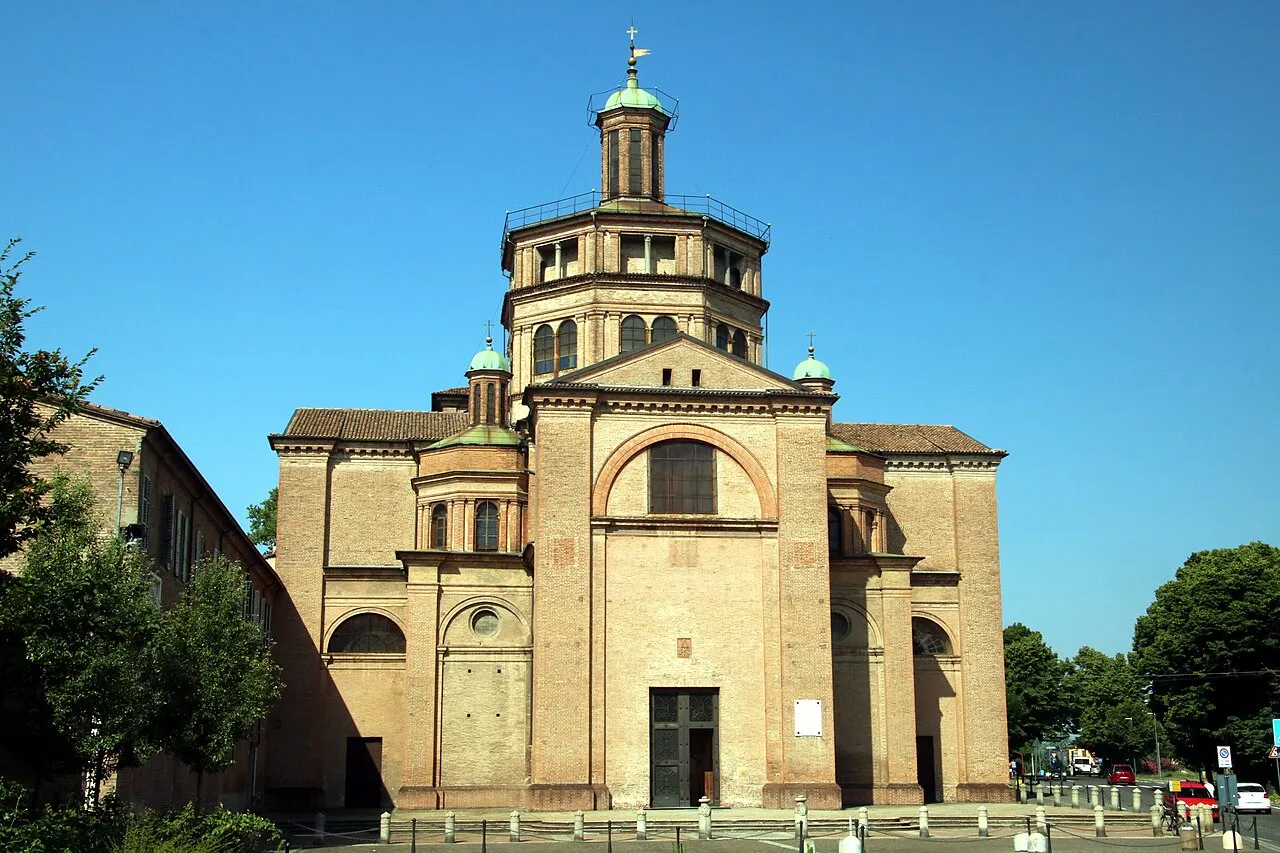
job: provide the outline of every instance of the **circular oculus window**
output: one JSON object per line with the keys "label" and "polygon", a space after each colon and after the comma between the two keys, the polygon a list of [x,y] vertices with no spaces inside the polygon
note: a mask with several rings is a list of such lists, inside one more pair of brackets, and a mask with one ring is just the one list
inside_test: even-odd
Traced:
{"label": "circular oculus window", "polygon": [[831,611],[831,632],[833,640],[837,642],[843,640],[849,635],[851,628],[849,620],[844,614],[837,611]]}
{"label": "circular oculus window", "polygon": [[475,612],[471,620],[472,631],[479,637],[491,637],[497,634],[501,623],[496,613],[488,609],[482,609]]}

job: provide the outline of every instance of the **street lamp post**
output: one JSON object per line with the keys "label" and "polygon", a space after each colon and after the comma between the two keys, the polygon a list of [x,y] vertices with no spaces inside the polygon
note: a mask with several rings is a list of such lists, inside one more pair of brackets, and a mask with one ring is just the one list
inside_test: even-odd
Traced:
{"label": "street lamp post", "polygon": [[1147,711],[1153,720],[1153,730],[1155,741],[1156,765],[1156,772],[1158,780],[1162,776],[1161,765],[1161,754],[1160,745],[1158,737],[1158,719],[1153,711]]}
{"label": "street lamp post", "polygon": [[118,452],[116,461],[120,472],[117,512],[117,536],[121,536],[123,498],[124,494],[124,479],[126,471],[133,461],[134,454],[130,451],[122,450]]}

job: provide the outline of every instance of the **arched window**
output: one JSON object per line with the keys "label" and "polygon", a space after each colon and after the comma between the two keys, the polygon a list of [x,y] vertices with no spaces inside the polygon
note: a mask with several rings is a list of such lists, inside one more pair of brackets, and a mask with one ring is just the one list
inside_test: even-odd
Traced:
{"label": "arched window", "polygon": [[677,326],[675,320],[670,317],[664,316],[660,316],[654,320],[652,327],[651,341],[655,343],[675,338],[677,334]]}
{"label": "arched window", "polygon": [[833,557],[841,556],[843,548],[842,542],[843,536],[842,514],[837,507],[829,507],[827,514],[829,556]]}
{"label": "arched window", "polygon": [[732,342],[732,354],[738,357],[745,358],[747,355],[747,342],[745,333],[741,330],[738,330],[733,333]]}
{"label": "arched window", "polygon": [[949,640],[943,628],[928,618],[922,617],[912,617],[912,637],[914,654],[918,656],[940,656],[952,654]]}
{"label": "arched window", "polygon": [[480,423],[480,410],[481,402],[479,385],[472,385],[471,389],[472,401],[472,411],[473,415],[472,419],[473,423]]}
{"label": "arched window", "polygon": [[557,337],[558,370],[563,371],[575,368],[577,364],[577,334],[576,323],[571,320],[567,320],[560,324]]}
{"label": "arched window", "polygon": [[372,654],[404,654],[406,647],[405,635],[392,620],[384,615],[373,613],[361,613],[347,619],[338,626],[331,636],[328,648],[329,653]]}
{"label": "arched window", "polygon": [[477,504],[475,514],[475,551],[496,551],[498,547],[498,511],[495,503],[488,501],[483,501]]}
{"label": "arched window", "polygon": [[729,328],[722,323],[717,325],[715,332],[715,347],[728,352],[730,343],[730,333]]}
{"label": "arched window", "polygon": [[486,383],[486,413],[485,422],[489,424],[496,424],[495,409],[495,385],[492,383]]}
{"label": "arched window", "polygon": [[621,326],[621,352],[625,353],[633,351],[644,346],[646,342],[646,327],[645,322],[640,316],[630,315],[623,320]]}
{"label": "arched window", "polygon": [[731,267],[729,270],[729,286],[735,289],[742,289],[742,271],[736,267]]}
{"label": "arched window", "polygon": [[650,513],[714,514],[716,510],[716,478],[714,462],[714,449],[709,445],[694,441],[676,440],[656,444],[649,450],[650,482]]}
{"label": "arched window", "polygon": [[544,374],[553,372],[555,365],[555,335],[551,326],[544,324],[535,331],[534,338],[534,374]]}
{"label": "arched window", "polygon": [[447,549],[447,506],[441,503],[435,505],[431,511],[430,527],[431,531],[430,538],[432,549]]}

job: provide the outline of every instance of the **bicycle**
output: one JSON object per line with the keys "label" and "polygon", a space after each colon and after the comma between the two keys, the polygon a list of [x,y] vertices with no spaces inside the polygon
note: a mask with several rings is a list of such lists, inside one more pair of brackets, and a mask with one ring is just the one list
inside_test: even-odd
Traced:
{"label": "bicycle", "polygon": [[1176,837],[1179,834],[1182,822],[1176,802],[1174,806],[1164,805],[1162,815],[1162,825],[1165,832]]}

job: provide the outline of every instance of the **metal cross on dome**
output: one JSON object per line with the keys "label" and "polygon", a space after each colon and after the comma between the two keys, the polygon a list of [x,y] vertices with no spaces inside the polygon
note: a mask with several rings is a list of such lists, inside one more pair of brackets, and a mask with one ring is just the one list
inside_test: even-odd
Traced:
{"label": "metal cross on dome", "polygon": [[811,331],[807,335],[809,339],[809,345],[811,349],[814,344],[815,333]]}
{"label": "metal cross on dome", "polygon": [[627,31],[631,42],[634,43],[634,38],[638,31],[634,26],[634,22],[632,21],[631,25]]}
{"label": "metal cross on dome", "polygon": [[487,338],[491,339],[491,329],[493,324],[492,321],[486,321],[485,326],[486,326]]}

